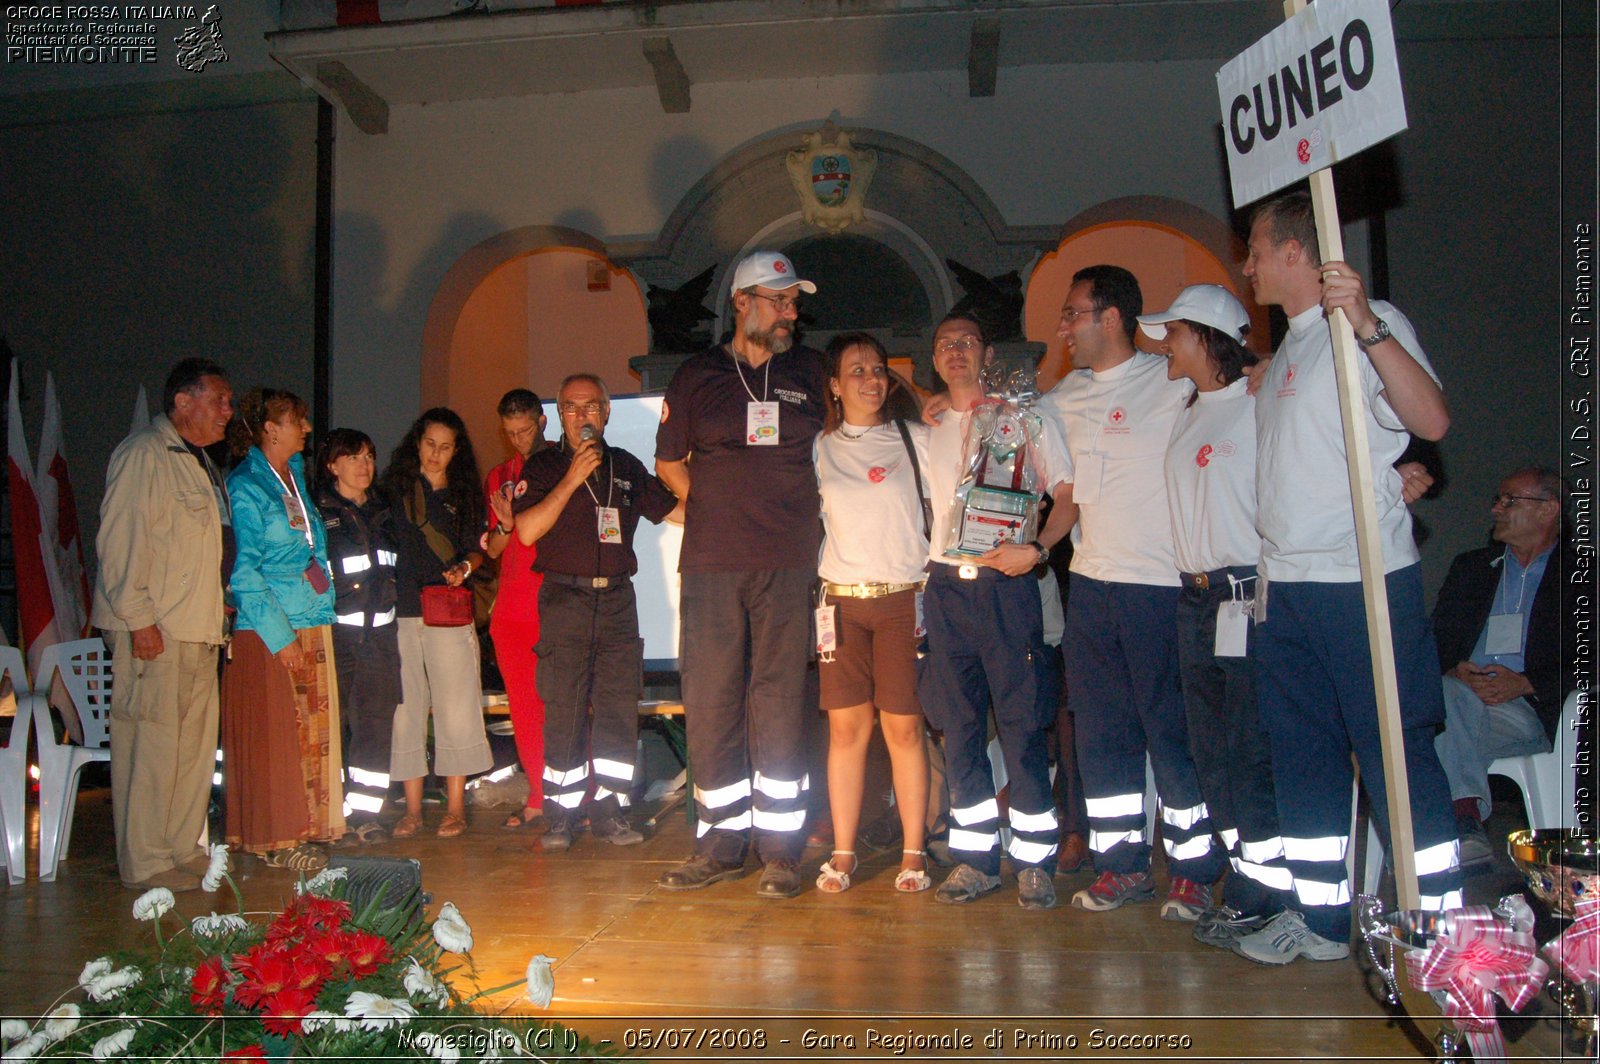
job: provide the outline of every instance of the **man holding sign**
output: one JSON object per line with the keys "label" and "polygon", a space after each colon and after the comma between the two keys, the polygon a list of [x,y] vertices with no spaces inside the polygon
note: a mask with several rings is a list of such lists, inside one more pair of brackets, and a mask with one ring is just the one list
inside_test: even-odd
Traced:
{"label": "man holding sign", "polygon": [[1321,261],[1311,197],[1301,190],[1261,205],[1254,212],[1244,271],[1261,305],[1281,305],[1289,319],[1289,331],[1265,373],[1256,399],[1258,528],[1263,538],[1256,651],[1259,709],[1271,741],[1283,841],[1302,913],[1287,910],[1233,949],[1260,964],[1285,964],[1302,955],[1318,961],[1348,957],[1350,889],[1343,861],[1350,823],[1351,751],[1355,752],[1381,835],[1388,836],[1387,797],[1356,542],[1327,313],[1343,310],[1363,351],[1359,372],[1375,491],[1389,603],[1421,897],[1424,908],[1440,910],[1462,905],[1456,832],[1446,780],[1433,747],[1433,734],[1444,715],[1433,636],[1424,610],[1419,560],[1395,462],[1412,434],[1434,441],[1445,435],[1450,419],[1440,385],[1407,319],[1388,303],[1369,301],[1361,278],[1347,263]]}

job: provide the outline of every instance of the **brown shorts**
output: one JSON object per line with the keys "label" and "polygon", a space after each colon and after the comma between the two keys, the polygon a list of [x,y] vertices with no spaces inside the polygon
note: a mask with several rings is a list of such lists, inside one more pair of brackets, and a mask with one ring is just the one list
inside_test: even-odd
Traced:
{"label": "brown shorts", "polygon": [[821,706],[825,711],[870,703],[883,713],[914,715],[922,713],[916,692],[915,590],[909,589],[880,598],[866,599],[828,596],[827,602],[836,607],[837,646],[832,661],[819,664]]}

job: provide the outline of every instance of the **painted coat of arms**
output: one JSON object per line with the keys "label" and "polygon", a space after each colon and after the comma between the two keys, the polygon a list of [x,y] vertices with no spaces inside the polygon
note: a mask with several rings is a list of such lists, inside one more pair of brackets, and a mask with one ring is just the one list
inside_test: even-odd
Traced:
{"label": "painted coat of arms", "polygon": [[861,220],[866,192],[876,167],[877,155],[874,151],[856,148],[852,143],[848,132],[839,130],[829,121],[822,129],[807,135],[801,148],[788,154],[787,166],[807,223],[830,232],[839,232]]}

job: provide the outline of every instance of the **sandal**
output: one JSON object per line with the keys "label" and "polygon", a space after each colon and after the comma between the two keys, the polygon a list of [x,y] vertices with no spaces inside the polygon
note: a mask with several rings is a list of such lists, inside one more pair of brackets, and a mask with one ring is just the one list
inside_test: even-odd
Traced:
{"label": "sandal", "polygon": [[304,843],[291,848],[285,848],[271,851],[261,856],[262,862],[270,867],[283,868],[300,872],[318,871],[326,866],[328,859],[326,852],[321,847],[308,843]]}
{"label": "sandal", "polygon": [[420,814],[406,813],[394,824],[390,831],[391,837],[397,839],[406,839],[415,836],[422,826],[423,822]]}
{"label": "sandal", "polygon": [[447,813],[444,817],[436,831],[436,838],[456,838],[465,832],[467,825],[464,815],[451,813]]}
{"label": "sandal", "polygon": [[381,825],[375,821],[370,821],[361,824],[354,829],[353,833],[360,844],[365,845],[379,844],[387,841],[389,835]]}
{"label": "sandal", "polygon": [[850,856],[852,860],[852,872],[856,866],[854,851],[842,851],[834,850],[828,861],[823,863],[820,867],[816,885],[820,892],[837,894],[848,890],[851,885],[850,872],[839,870],[834,863],[838,856]]}
{"label": "sandal", "polygon": [[[906,893],[916,893],[925,891],[931,888],[933,882],[925,869],[902,868],[895,878],[894,883],[895,890]],[[926,853],[922,850],[903,849],[902,855],[921,857],[926,866]]]}
{"label": "sandal", "polygon": [[525,828],[529,829],[530,834],[541,834],[545,831],[547,823],[542,809],[531,806],[527,806],[512,814],[502,825],[502,830],[513,831]]}

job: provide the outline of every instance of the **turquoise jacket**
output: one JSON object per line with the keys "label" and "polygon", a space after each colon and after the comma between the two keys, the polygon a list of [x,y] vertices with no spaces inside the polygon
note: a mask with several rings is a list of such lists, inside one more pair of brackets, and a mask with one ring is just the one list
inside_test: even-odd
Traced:
{"label": "turquoise jacket", "polygon": [[309,522],[314,545],[308,544],[304,531],[290,527],[284,485],[259,449],[254,447],[227,478],[237,553],[230,586],[238,611],[237,628],[255,631],[271,652],[276,653],[294,640],[294,631],[333,623],[335,594],[330,577],[327,590],[318,595],[304,573],[313,555],[324,571],[328,573],[326,536],[322,520],[304,480],[302,455],[290,457],[290,472]]}

